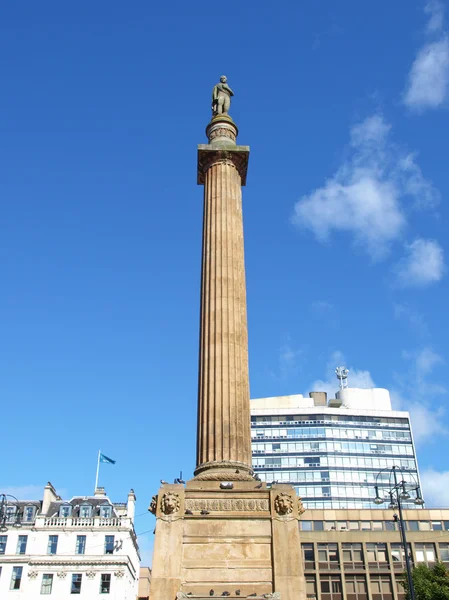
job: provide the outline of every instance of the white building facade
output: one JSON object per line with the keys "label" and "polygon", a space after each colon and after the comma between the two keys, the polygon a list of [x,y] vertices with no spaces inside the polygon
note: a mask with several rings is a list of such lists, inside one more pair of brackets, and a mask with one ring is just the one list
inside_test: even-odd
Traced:
{"label": "white building facade", "polygon": [[379,485],[387,484],[390,471],[381,471],[396,466],[402,468],[404,481],[420,487],[419,475],[410,421],[409,412],[392,410],[389,392],[385,389],[371,389],[343,388],[330,401],[324,392],[311,392],[309,398],[298,395],[251,400],[251,419],[253,466],[260,479],[267,482],[289,483],[295,487],[306,508],[327,509],[364,509],[377,508],[374,503],[376,478]]}
{"label": "white building facade", "polygon": [[137,593],[140,559],[134,526],[135,504],[136,497],[132,489],[128,495],[127,503],[113,504],[106,495],[103,488],[97,488],[95,496],[75,497],[68,501],[61,500],[50,483],[45,487],[42,501],[21,501],[7,506],[8,515],[0,534],[0,598],[12,600],[34,600],[48,594],[60,600],[78,597],[90,600],[102,596],[116,600],[135,600]]}

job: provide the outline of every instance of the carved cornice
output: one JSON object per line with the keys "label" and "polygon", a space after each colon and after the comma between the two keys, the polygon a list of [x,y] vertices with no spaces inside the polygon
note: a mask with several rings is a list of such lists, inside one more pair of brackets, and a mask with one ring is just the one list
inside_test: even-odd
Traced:
{"label": "carved cornice", "polygon": [[249,147],[245,146],[241,146],[218,148],[211,145],[200,145],[198,148],[198,163],[197,182],[202,185],[205,181],[205,176],[210,167],[215,164],[228,164],[237,169],[241,179],[241,185],[245,187],[249,155]]}

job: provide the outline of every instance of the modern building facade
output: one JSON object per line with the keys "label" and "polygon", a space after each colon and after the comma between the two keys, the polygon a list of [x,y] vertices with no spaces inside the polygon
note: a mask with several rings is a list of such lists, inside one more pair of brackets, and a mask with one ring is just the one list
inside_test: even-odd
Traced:
{"label": "modern building facade", "polygon": [[[404,481],[420,486],[418,469],[410,421],[409,412],[392,410],[389,392],[384,389],[343,388],[337,393],[335,398],[328,400],[325,392],[311,392],[309,398],[298,395],[251,400],[251,420],[253,468],[263,482],[292,483],[306,508],[359,509],[375,508],[373,501],[376,495],[374,487],[378,473],[382,470],[397,466],[404,470]],[[378,476],[378,484],[387,483],[390,473],[386,472]]]}
{"label": "modern building facade", "polygon": [[[394,519],[394,510],[316,510],[312,509],[306,511],[300,524],[302,559],[306,580],[307,598],[319,600],[405,600],[405,593],[401,584],[405,569],[405,556],[397,523]],[[449,568],[449,510],[408,509],[404,511],[408,549],[413,566],[422,563],[432,566],[439,559]]]}
{"label": "modern building facade", "polygon": [[134,530],[135,494],[131,489],[126,503],[112,503],[103,489],[98,487],[94,496],[75,497],[65,502],[49,482],[45,488],[42,500],[14,502],[6,506],[6,521],[0,532],[0,597],[12,600],[36,600],[44,595],[51,595],[59,600],[66,600],[76,595],[89,600],[105,595],[112,600],[136,600],[140,561],[136,535]]}

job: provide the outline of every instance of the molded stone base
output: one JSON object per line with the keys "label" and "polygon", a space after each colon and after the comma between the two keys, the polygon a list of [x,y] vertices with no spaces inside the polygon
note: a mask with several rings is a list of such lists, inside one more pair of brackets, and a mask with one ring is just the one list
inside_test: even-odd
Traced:
{"label": "molded stone base", "polygon": [[157,519],[150,600],[175,600],[184,596],[202,598],[221,597],[224,591],[229,593],[229,598],[270,597],[285,600],[306,600],[306,595],[300,548],[298,522],[302,508],[292,487],[278,484],[268,489],[265,483],[236,481],[231,489],[222,489],[220,482],[200,481],[193,479],[185,485],[164,485],[152,505]]}

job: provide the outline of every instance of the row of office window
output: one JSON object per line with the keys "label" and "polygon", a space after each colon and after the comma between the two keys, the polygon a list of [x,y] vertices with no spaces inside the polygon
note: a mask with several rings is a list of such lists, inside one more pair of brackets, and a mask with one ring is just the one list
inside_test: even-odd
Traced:
{"label": "row of office window", "polygon": [[412,470],[416,471],[416,465],[415,460],[403,458],[378,458],[362,456],[332,456],[280,457],[282,462],[278,463],[279,457],[268,457],[260,458],[253,454],[252,464],[254,468],[258,469],[271,468],[288,468],[299,467],[297,468],[320,467],[342,467],[355,469],[359,468],[381,469],[395,466],[399,466],[406,470]]}
{"label": "row of office window", "polygon": [[[345,577],[345,588],[347,600],[368,600],[368,585],[371,592],[371,596],[373,600],[393,600],[393,585],[395,585],[399,599],[403,600],[405,596],[404,588],[401,584],[401,577],[392,579],[390,575],[385,575],[371,574],[367,580],[366,575],[351,575],[347,574]],[[323,575],[319,574],[318,581],[316,577],[310,575],[306,576],[306,592],[307,598],[317,598],[317,582],[320,589],[322,600],[342,600],[343,596],[342,581],[340,575]]]}
{"label": "row of office window", "polygon": [[379,454],[409,455],[414,456],[413,448],[411,444],[403,444],[399,445],[393,444],[367,443],[351,441],[345,442],[336,442],[328,441],[326,442],[299,442],[294,444],[289,444],[284,442],[272,443],[271,450],[267,449],[268,444],[263,444],[253,443],[252,448],[253,454],[274,452],[288,453],[290,452],[299,453],[320,452],[331,453]]}
{"label": "row of office window", "polygon": [[[53,555],[57,554],[58,543],[59,535],[49,535],[47,546],[47,555]],[[28,539],[28,535],[19,535],[18,537],[15,554],[20,555],[26,554],[27,545]],[[113,554],[115,547],[115,535],[106,535],[104,542],[104,554]],[[77,554],[85,554],[86,544],[86,535],[77,535],[74,553]],[[7,545],[7,535],[0,535],[0,554],[5,554]]]}
{"label": "row of office window", "polygon": [[[299,470],[297,471],[282,471],[279,475],[279,479],[286,481],[314,483],[321,482],[331,482],[335,484],[342,483],[366,484],[368,483],[375,484],[377,475],[375,471],[359,470],[342,470],[338,471],[334,470]],[[417,478],[417,474],[407,473],[403,473],[403,479],[408,483],[415,483]],[[382,481],[382,478],[377,478],[378,483]],[[269,473],[272,480],[274,474]]]}
{"label": "row of office window", "polygon": [[318,415],[280,415],[258,416],[251,416],[251,422],[252,426],[263,423],[276,425],[289,424],[287,425],[295,424],[304,425],[305,423],[314,425],[317,424],[329,424],[334,425],[346,424],[358,427],[373,426],[409,428],[409,424],[408,419],[391,417],[374,417],[363,415],[348,415],[342,413],[335,415],[326,415],[322,414]]}
{"label": "row of office window", "polygon": [[[339,521],[303,520],[299,522],[301,531],[393,531],[398,529],[396,521]],[[405,529],[409,531],[449,531],[449,521],[422,521],[411,520],[403,522]]]}
{"label": "row of office window", "polygon": [[395,440],[406,441],[411,441],[411,436],[410,431],[399,431],[393,430],[371,429],[337,428],[314,427],[302,428],[293,427],[289,428],[252,428],[251,435],[252,439],[263,438],[312,438],[314,439],[323,437],[327,438],[340,439]]}
{"label": "row of office window", "polygon": [[[361,567],[366,562],[379,564],[383,563],[388,564],[390,555],[392,563],[398,563],[400,570],[405,560],[404,552],[401,543],[391,543],[387,549],[387,543],[366,543],[364,551],[362,543],[342,543],[341,558],[339,554],[338,543],[318,543],[315,550],[313,543],[301,543],[303,563],[306,570],[315,569],[318,562],[318,568],[327,570],[338,567],[339,562],[354,567]],[[430,542],[422,543],[416,542],[412,551],[412,545],[408,544],[409,555],[415,563],[434,564],[437,560],[435,544]],[[439,543],[440,561],[449,562],[449,543]]]}
{"label": "row of office window", "polygon": [[[23,567],[19,566],[15,566],[12,570],[10,585],[10,590],[20,590],[23,577]],[[54,574],[43,573],[40,588],[40,594],[44,595],[48,595],[52,594],[53,588]],[[72,574],[70,586],[70,594],[81,594],[83,578],[83,574]],[[101,574],[100,583],[100,594],[109,594],[111,589],[111,574]],[[2,569],[0,566],[0,578],[2,573]]]}

